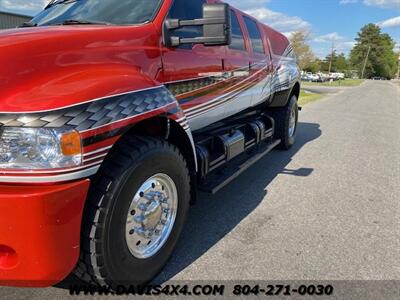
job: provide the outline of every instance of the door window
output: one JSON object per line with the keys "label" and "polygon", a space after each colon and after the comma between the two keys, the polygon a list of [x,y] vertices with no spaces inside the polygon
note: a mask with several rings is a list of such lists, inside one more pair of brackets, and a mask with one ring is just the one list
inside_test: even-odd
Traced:
{"label": "door window", "polygon": [[253,50],[253,52],[258,53],[264,54],[265,52],[264,47],[259,29],[256,22],[251,19],[247,17],[243,17],[248,31],[252,46]]}
{"label": "door window", "polygon": [[232,41],[230,45],[229,46],[230,49],[240,50],[245,51],[245,43],[242,30],[239,23],[236,13],[232,9],[231,13],[231,17],[232,35]]}

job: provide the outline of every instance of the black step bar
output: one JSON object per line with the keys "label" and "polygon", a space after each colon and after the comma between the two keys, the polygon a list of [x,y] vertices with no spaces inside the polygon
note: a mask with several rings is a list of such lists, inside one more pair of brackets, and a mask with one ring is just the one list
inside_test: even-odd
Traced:
{"label": "black step bar", "polygon": [[253,150],[250,154],[246,153],[240,156],[229,162],[227,166],[220,170],[217,170],[207,175],[206,179],[199,183],[199,190],[208,193],[214,194],[216,193],[236,178],[241,174],[271,151],[278,145],[280,144],[281,140],[275,140],[270,143],[264,143],[264,145],[259,145],[258,150]]}

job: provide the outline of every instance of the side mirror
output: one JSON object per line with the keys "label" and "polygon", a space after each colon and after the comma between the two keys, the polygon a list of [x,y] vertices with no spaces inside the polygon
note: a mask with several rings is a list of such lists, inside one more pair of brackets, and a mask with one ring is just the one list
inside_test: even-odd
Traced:
{"label": "side mirror", "polygon": [[[203,18],[201,19],[190,20],[168,19],[165,21],[164,28],[164,41],[166,46],[172,47],[176,47],[183,44],[203,44],[207,46],[216,46],[229,45],[231,42],[231,25],[230,8],[228,4],[216,3],[218,4],[203,4]],[[188,26],[203,26],[203,36],[188,38],[181,38],[177,36],[173,36],[171,33],[172,30],[185,27]]]}

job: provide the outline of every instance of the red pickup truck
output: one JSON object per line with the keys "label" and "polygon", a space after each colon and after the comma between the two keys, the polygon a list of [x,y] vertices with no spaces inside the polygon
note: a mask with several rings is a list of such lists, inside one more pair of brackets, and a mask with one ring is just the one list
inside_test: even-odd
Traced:
{"label": "red pickup truck", "polygon": [[182,230],[189,207],[196,199],[196,190],[215,193],[276,146],[287,149],[294,144],[297,128],[300,75],[291,46],[286,37],[235,8],[216,0],[54,0],[32,20],[19,28],[0,31],[0,284],[18,286],[48,286],[56,284],[72,274],[88,284],[111,285],[148,282],[159,273],[172,253]]}

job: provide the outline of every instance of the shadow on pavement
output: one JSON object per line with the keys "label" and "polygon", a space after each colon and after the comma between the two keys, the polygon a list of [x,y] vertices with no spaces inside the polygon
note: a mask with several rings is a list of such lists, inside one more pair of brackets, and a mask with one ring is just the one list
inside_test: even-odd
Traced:
{"label": "shadow on pavement", "polygon": [[215,195],[199,194],[198,201],[191,209],[185,229],[178,245],[170,261],[162,273],[156,278],[155,283],[161,283],[167,281],[198,259],[232,230],[253,211],[257,208],[266,195],[268,186],[278,174],[287,174],[295,176],[309,176],[314,170],[306,167],[296,170],[292,170],[285,168],[291,161],[293,156],[303,147],[308,143],[320,137],[321,133],[319,124],[303,123],[299,123],[296,145],[288,151],[274,151],[268,155]]}

